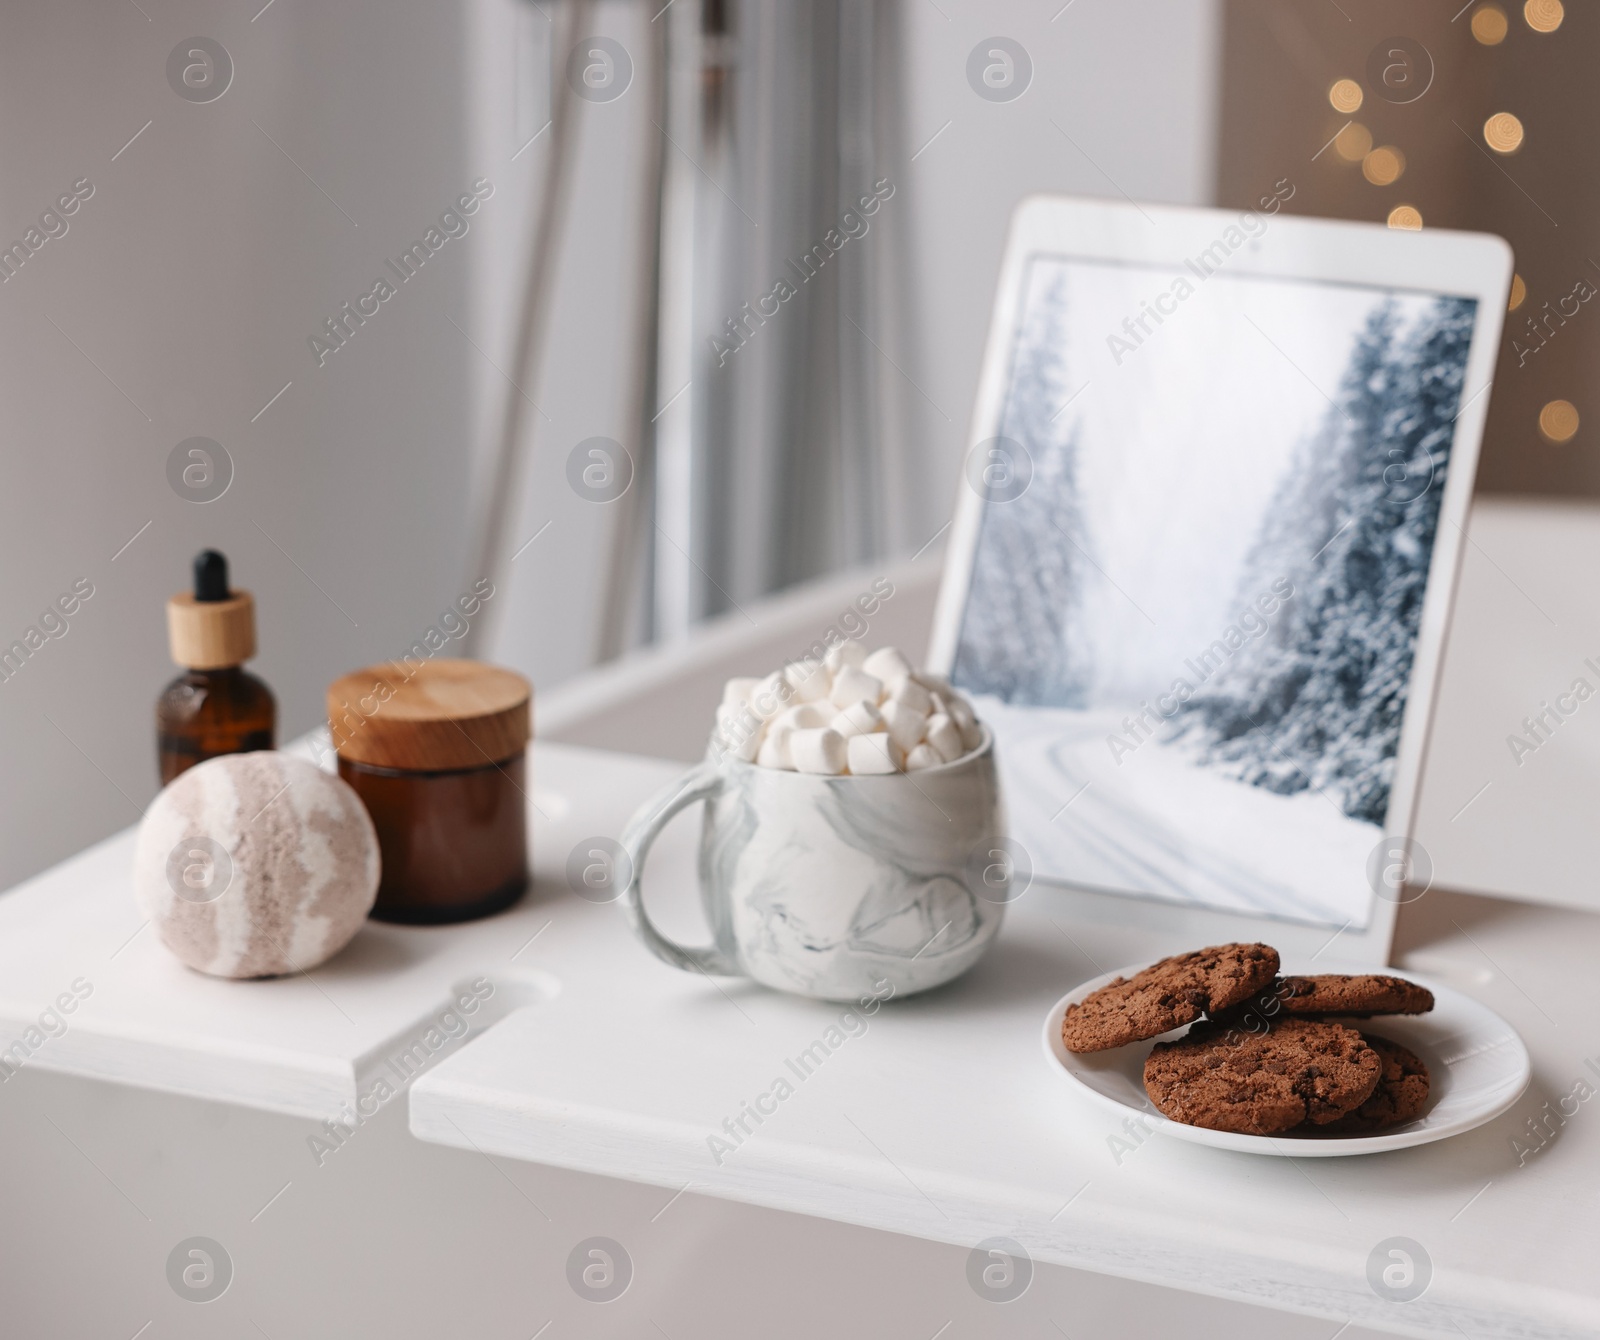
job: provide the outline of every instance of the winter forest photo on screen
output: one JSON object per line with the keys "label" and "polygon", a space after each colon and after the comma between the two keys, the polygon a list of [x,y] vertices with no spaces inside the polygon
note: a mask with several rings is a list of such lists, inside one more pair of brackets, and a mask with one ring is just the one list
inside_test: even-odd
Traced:
{"label": "winter forest photo on screen", "polygon": [[952,674],[995,728],[1013,835],[1027,849],[1036,876],[1073,885],[1332,926],[1365,927],[1371,914],[1366,861],[1382,837],[1446,473],[1475,317],[1474,299],[1340,284],[1037,256],[1027,266],[997,437],[978,454],[992,459]]}

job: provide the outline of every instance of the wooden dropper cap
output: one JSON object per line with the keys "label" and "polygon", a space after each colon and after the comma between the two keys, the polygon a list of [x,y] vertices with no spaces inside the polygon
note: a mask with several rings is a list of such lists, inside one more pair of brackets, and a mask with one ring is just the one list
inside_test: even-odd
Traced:
{"label": "wooden dropper cap", "polygon": [[175,594],[167,603],[169,646],[172,661],[193,671],[235,667],[254,656],[256,649],[254,603],[250,592],[229,589],[226,557],[216,550],[204,550],[194,559],[194,591]]}

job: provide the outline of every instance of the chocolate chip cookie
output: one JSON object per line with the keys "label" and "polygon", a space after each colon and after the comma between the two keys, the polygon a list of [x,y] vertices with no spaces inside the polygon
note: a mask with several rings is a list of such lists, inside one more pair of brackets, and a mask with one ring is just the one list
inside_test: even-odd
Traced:
{"label": "chocolate chip cookie", "polygon": [[1428,989],[1399,977],[1378,974],[1348,975],[1331,974],[1312,976],[1286,976],[1280,979],[1276,993],[1284,1012],[1295,1015],[1339,1015],[1359,1017],[1387,1014],[1419,1014],[1433,1010],[1435,997]]}
{"label": "chocolate chip cookie", "polygon": [[1246,1000],[1266,987],[1276,976],[1280,960],[1276,949],[1260,943],[1216,946],[1166,958],[1127,979],[1118,978],[1067,1009],[1061,1030],[1066,1049],[1079,1053],[1100,1051],[1152,1037],[1197,1020],[1205,1013],[1222,1010]]}
{"label": "chocolate chip cookie", "polygon": [[1323,1127],[1357,1108],[1375,1092],[1384,1068],[1380,1054],[1354,1029],[1333,1023],[1287,1018],[1265,1034],[1254,1035],[1218,1022],[1199,1023],[1181,1040],[1155,1045],[1144,1066],[1144,1088],[1157,1109],[1173,1120],[1211,1129],[1258,1135],[1281,1133],[1308,1121]]}
{"label": "chocolate chip cookie", "polygon": [[1382,1071],[1378,1084],[1371,1095],[1354,1110],[1315,1129],[1331,1133],[1350,1134],[1374,1133],[1410,1121],[1419,1116],[1426,1105],[1430,1089],[1430,1076],[1426,1064],[1412,1052],[1399,1044],[1377,1035],[1363,1034],[1363,1039],[1379,1056],[1382,1062]]}

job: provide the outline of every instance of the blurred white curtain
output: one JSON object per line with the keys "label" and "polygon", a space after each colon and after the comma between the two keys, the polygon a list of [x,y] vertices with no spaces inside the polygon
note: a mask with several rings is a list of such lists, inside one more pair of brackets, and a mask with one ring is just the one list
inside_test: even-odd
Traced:
{"label": "blurred white curtain", "polygon": [[907,304],[900,0],[702,0],[674,5],[662,14],[668,74],[657,108],[662,147],[656,335],[648,422],[641,425],[639,482],[615,557],[600,654],[609,656],[639,642],[680,637],[695,622],[810,577],[898,552],[911,538],[904,500],[913,495],[905,431]]}

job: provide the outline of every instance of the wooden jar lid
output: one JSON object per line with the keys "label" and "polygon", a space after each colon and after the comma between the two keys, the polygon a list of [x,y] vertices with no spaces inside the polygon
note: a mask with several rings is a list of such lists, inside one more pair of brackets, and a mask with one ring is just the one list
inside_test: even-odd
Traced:
{"label": "wooden jar lid", "polygon": [[249,591],[235,590],[227,599],[199,602],[192,593],[185,592],[172,596],[167,603],[169,647],[172,660],[180,666],[197,670],[217,669],[238,666],[256,654],[254,601]]}
{"label": "wooden jar lid", "polygon": [[503,762],[524,750],[531,736],[531,684],[516,672],[466,659],[438,659],[418,663],[390,662],[358,670],[333,681],[326,694],[332,742],[341,758],[357,763],[406,771],[440,771],[472,768]]}

